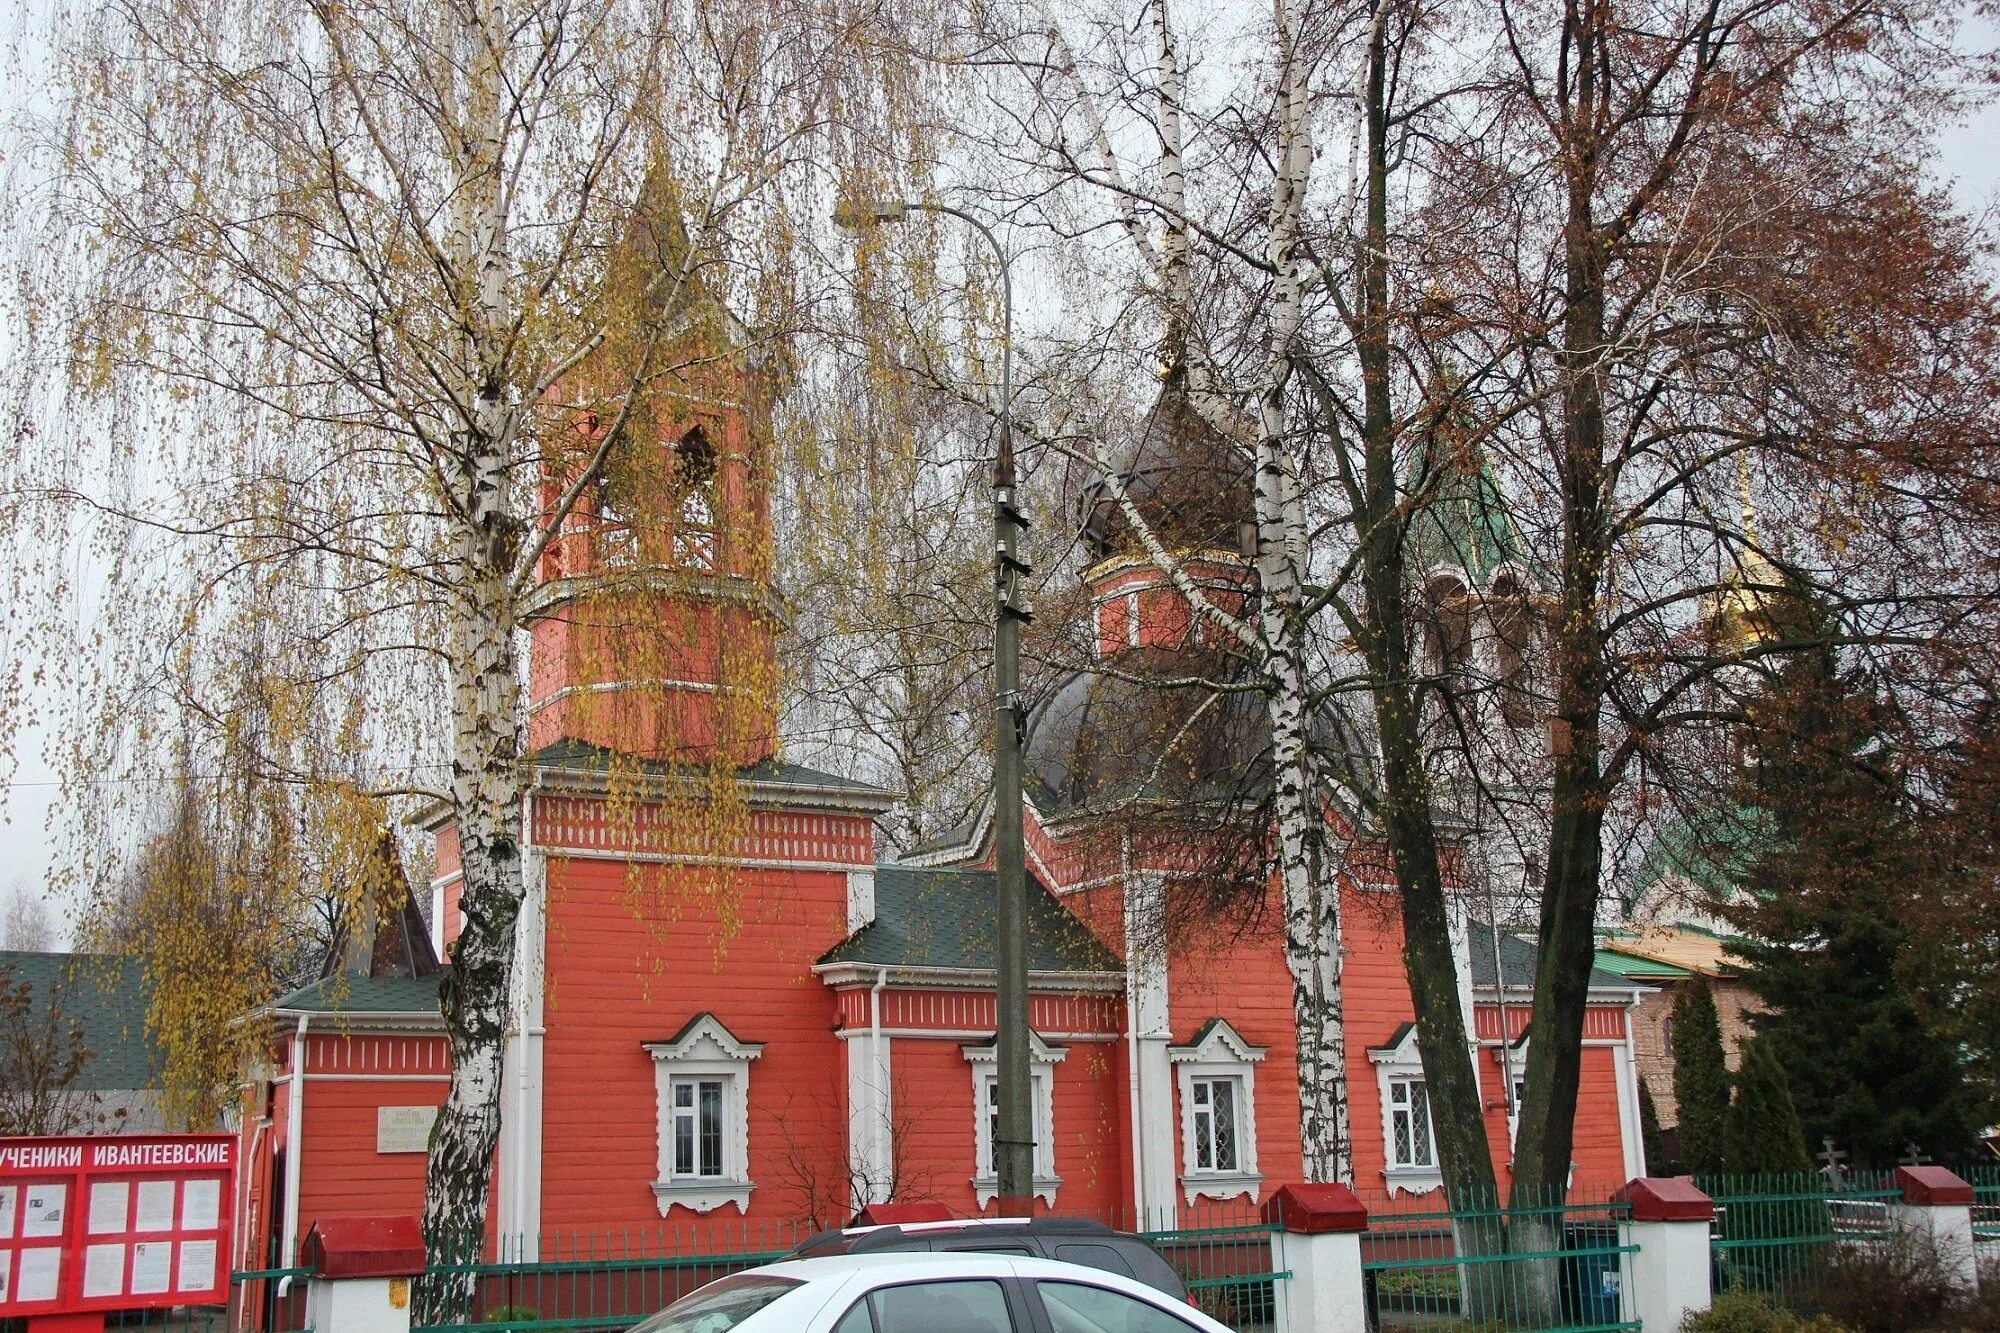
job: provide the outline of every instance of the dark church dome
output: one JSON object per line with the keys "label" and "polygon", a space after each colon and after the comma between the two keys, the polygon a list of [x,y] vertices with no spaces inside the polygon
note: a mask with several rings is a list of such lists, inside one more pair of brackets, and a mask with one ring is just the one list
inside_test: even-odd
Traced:
{"label": "dark church dome", "polygon": [[[1070,676],[1030,712],[1023,767],[1028,793],[1044,816],[1054,818],[1135,803],[1153,807],[1253,806],[1263,801],[1270,787],[1269,726],[1265,694],[1255,689],[1232,690],[1165,684],[1169,680],[1205,679],[1226,685],[1250,679],[1241,661],[1216,650],[1133,649],[1119,655],[1114,671],[1082,671]],[[1356,751],[1334,714],[1324,710],[1312,728],[1312,743],[1344,764]]]}
{"label": "dark church dome", "polygon": [[[1239,526],[1252,518],[1252,470],[1247,459],[1202,417],[1188,398],[1183,375],[1170,373],[1127,460],[1117,472],[1128,495],[1162,545],[1169,550],[1239,550]],[[1089,483],[1080,499],[1084,537],[1093,559],[1140,552],[1143,548],[1109,482],[1100,475]]]}

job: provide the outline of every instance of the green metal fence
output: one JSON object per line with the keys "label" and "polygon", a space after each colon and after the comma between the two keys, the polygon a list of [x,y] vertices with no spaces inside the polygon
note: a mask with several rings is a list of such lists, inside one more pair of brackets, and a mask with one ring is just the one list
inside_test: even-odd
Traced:
{"label": "green metal fence", "polygon": [[1975,1165],[1962,1174],[1974,1188],[1975,1198],[1972,1218],[1977,1259],[1984,1283],[2000,1282],[2000,1163]]}
{"label": "green metal fence", "polygon": [[1742,1290],[1758,1293],[1776,1305],[1803,1314],[1816,1310],[1827,1264],[1845,1250],[1881,1244],[1890,1236],[1889,1206],[1902,1196],[1890,1172],[1849,1172],[1836,1182],[1820,1175],[1703,1178],[1698,1182],[1716,1203],[1712,1245],[1715,1291]]}
{"label": "green metal fence", "polygon": [[1625,1205],[1607,1198],[1553,1193],[1544,1200],[1516,1208],[1500,1201],[1455,1210],[1435,1202],[1436,1196],[1380,1196],[1367,1199],[1371,1223],[1362,1243],[1363,1275],[1370,1329],[1518,1333],[1624,1333],[1640,1325],[1622,1320],[1623,1258],[1636,1248],[1622,1244],[1619,1225],[1629,1213]]}
{"label": "green metal fence", "polygon": [[813,1230],[805,1224],[741,1224],[601,1234],[547,1233],[530,1245],[525,1237],[477,1238],[457,1247],[445,1263],[433,1265],[427,1276],[468,1279],[475,1293],[466,1322],[421,1326],[412,1333],[500,1333],[585,1333],[623,1329],[717,1277],[780,1259]]}
{"label": "green metal fence", "polygon": [[[1242,1333],[1257,1333],[1276,1327],[1278,1283],[1290,1273],[1276,1270],[1273,1261],[1273,1228],[1246,1203],[1201,1201],[1181,1210],[1175,1227],[1133,1228],[1176,1267],[1197,1307]],[[1102,1219],[1117,1227],[1115,1219]]]}

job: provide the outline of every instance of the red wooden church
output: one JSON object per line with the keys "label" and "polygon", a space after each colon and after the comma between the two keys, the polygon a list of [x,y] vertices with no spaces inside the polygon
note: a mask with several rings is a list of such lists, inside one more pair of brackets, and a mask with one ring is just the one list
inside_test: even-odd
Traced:
{"label": "red wooden church", "polygon": [[[727,717],[733,685],[771,667],[778,613],[764,555],[768,517],[755,482],[768,442],[758,414],[718,394],[689,395],[656,460],[674,499],[665,525],[628,525],[613,487],[575,516],[546,559],[534,604],[528,868],[491,1229],[534,1246],[536,1236],[838,1217],[867,1200],[927,1198],[969,1215],[990,1207],[995,1015],[990,817],[900,863],[877,863],[874,823],[890,793],[779,759],[769,727]],[[1036,1195],[1048,1208],[1161,1223],[1207,1200],[1249,1206],[1301,1172],[1291,1001],[1274,889],[1213,873],[1224,834],[1193,814],[1255,791],[1259,727],[1254,695],[1161,706],[1145,675],[1219,669],[1198,626],[1105,501],[1089,508],[1087,590],[1095,652],[1119,672],[1081,670],[1035,710],[1028,749]],[[290,1254],[318,1216],[419,1209],[427,1130],[447,1084],[435,957],[449,958],[458,912],[453,830],[440,821],[429,927],[413,909],[383,924],[369,965],[282,998],[267,1012],[269,1064],[245,1101],[245,1266]],[[1392,894],[1363,831],[1346,825],[1356,870],[1342,875],[1348,1062],[1358,1189],[1424,1192],[1439,1183]],[[1128,489],[1215,596],[1240,603],[1254,591],[1227,516],[1246,482],[1167,385],[1126,476]],[[1598,973],[1589,1013],[1574,1170],[1579,1183],[1643,1175],[1630,1023],[1633,983]],[[1468,918],[1461,923],[1460,980],[1502,1181],[1509,1154],[1508,1079],[1520,1071],[1533,946]],[[726,836],[698,812],[704,793],[685,765],[721,756],[736,770]]]}

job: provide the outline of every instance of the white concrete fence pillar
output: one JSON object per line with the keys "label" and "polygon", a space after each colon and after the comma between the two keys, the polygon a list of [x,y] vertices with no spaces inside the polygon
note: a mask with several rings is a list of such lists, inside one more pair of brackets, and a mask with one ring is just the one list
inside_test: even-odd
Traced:
{"label": "white concrete fence pillar", "polygon": [[1976,1292],[1980,1280],[1971,1211],[1976,1198],[1973,1187],[1946,1168],[1935,1166],[1900,1166],[1895,1178],[1902,1197],[1888,1206],[1891,1233],[1908,1238],[1932,1250],[1945,1276],[1964,1292]]}
{"label": "white concrete fence pillar", "polygon": [[425,1269],[425,1250],[417,1220],[407,1216],[326,1218],[316,1222],[306,1240],[306,1262],[313,1272],[308,1284],[306,1323],[316,1333],[408,1333],[411,1317],[411,1285]]}
{"label": "white concrete fence pillar", "polygon": [[1712,1200],[1689,1177],[1632,1179],[1615,1197],[1629,1204],[1629,1216],[1620,1223],[1620,1246],[1636,1246],[1636,1252],[1621,1254],[1620,1320],[1638,1323],[1643,1333],[1676,1333],[1686,1313],[1709,1310],[1713,1300],[1710,1231],[1714,1212]]}
{"label": "white concrete fence pillar", "polygon": [[1276,1333],[1367,1333],[1368,1319],[1360,1243],[1368,1227],[1367,1209],[1349,1187],[1337,1184],[1294,1184],[1281,1187],[1263,1204],[1262,1217],[1273,1226],[1273,1271],[1291,1275],[1276,1282]]}

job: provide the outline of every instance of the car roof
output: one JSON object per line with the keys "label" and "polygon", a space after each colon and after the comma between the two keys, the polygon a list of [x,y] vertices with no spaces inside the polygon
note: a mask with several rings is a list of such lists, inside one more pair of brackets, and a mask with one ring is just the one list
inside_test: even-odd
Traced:
{"label": "car roof", "polygon": [[1133,1278],[1092,1267],[1036,1257],[957,1251],[952,1252],[908,1251],[853,1254],[784,1260],[746,1270],[744,1274],[781,1276],[809,1282],[858,1273],[865,1275],[872,1285],[902,1276],[897,1270],[908,1270],[913,1277],[925,1277],[947,1268],[955,1276],[1027,1277],[1081,1280],[1144,1293],[1157,1299],[1159,1290]]}

